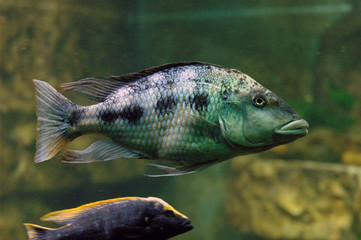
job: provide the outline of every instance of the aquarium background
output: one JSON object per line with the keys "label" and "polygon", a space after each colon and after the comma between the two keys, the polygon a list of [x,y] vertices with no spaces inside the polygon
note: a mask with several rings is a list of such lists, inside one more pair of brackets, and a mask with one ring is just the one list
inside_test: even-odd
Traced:
{"label": "aquarium background", "polygon": [[[50,227],[58,226],[38,220],[46,213],[104,199],[126,196],[153,196],[160,197],[191,218],[194,226],[194,230],[173,238],[178,240],[259,239],[361,239],[361,9],[361,0],[245,0],[241,1],[161,0],[150,1],[40,0],[0,0],[0,239],[27,240],[23,222],[29,222]],[[281,146],[261,154],[245,156],[214,165],[198,173],[179,177],[149,178],[142,175],[152,171],[143,160],[120,160],[82,165],[69,165],[53,160],[38,164],[33,163],[35,150],[36,130],[35,100],[32,78],[44,80],[54,86],[91,76],[104,76],[119,75],[166,63],[180,61],[204,61],[243,71],[280,96],[310,123],[309,135],[290,144]],[[69,148],[81,149],[92,143],[98,136],[83,136],[70,144]],[[76,103],[92,104],[74,94],[67,94]]]}

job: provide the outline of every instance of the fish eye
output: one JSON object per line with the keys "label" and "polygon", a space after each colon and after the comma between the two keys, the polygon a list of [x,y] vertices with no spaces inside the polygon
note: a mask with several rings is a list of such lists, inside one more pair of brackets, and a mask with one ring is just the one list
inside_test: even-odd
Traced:
{"label": "fish eye", "polygon": [[257,95],[255,95],[252,100],[254,106],[258,108],[262,108],[262,107],[266,106],[267,102],[264,96],[259,94]]}
{"label": "fish eye", "polygon": [[173,217],[174,216],[174,212],[170,210],[167,210],[163,213],[168,217]]}

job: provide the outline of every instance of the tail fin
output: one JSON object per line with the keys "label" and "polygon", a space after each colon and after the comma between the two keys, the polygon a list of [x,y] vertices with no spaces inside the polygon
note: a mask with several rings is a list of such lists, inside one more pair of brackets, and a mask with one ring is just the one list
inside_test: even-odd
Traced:
{"label": "tail fin", "polygon": [[55,239],[51,237],[49,233],[55,229],[52,229],[43,227],[33,224],[25,223],[24,225],[26,229],[28,236],[29,240],[46,240],[50,239],[54,240]]}
{"label": "tail fin", "polygon": [[36,110],[38,122],[37,129],[38,133],[37,137],[35,161],[37,163],[45,161],[53,157],[69,142],[76,137],[70,133],[69,124],[67,120],[70,114],[77,106],[58,92],[50,85],[46,82],[34,79],[33,82],[35,84],[36,96]]}

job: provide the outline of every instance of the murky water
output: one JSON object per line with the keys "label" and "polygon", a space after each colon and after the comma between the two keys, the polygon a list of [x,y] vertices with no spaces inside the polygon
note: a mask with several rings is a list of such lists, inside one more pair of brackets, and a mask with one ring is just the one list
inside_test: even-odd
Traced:
{"label": "murky water", "polygon": [[[23,222],[29,222],[54,227],[40,222],[39,218],[48,212],[73,207],[93,201],[124,196],[154,196],[161,197],[193,220],[195,229],[174,239],[360,239],[361,205],[361,116],[361,57],[361,1],[321,1],[186,1],[90,1],[22,0],[12,1],[0,0],[0,111],[1,115],[0,154],[0,239],[27,240]],[[35,165],[34,160],[36,133],[35,101],[32,78],[44,80],[55,86],[85,77],[119,75],[166,63],[179,61],[204,61],[238,69],[248,74],[283,98],[311,124],[309,136],[261,154],[241,158],[214,165],[196,174],[171,178],[148,178],[141,175],[149,170],[142,161],[119,160],[85,165],[65,165],[54,160]],[[70,144],[69,148],[80,149],[89,145],[95,137],[86,136]],[[88,104],[85,100],[74,95],[67,95],[77,103]]]}

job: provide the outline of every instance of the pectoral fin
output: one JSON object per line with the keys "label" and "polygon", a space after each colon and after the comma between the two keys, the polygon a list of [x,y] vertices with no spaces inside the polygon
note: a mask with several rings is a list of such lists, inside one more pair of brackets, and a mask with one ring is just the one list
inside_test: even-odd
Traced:
{"label": "pectoral fin", "polygon": [[141,158],[141,155],[123,147],[113,142],[107,141],[97,141],[92,144],[87,148],[83,150],[68,150],[58,157],[62,162],[69,163],[87,163],[112,160],[123,158]]}

